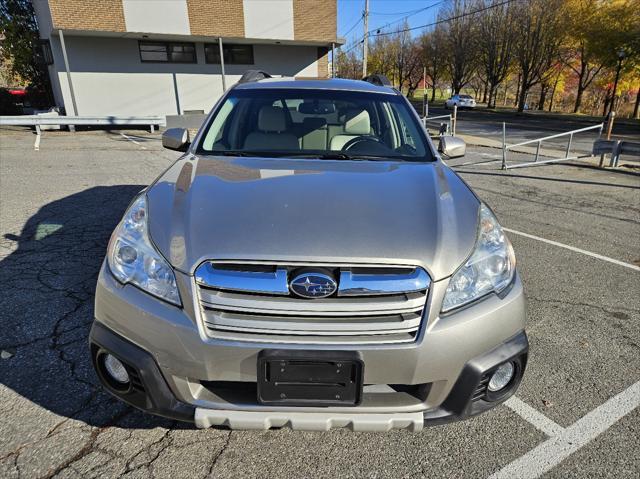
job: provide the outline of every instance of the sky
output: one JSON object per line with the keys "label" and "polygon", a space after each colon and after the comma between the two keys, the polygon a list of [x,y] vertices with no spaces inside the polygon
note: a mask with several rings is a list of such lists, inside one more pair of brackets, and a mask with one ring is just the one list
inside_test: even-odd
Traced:
{"label": "sky", "polygon": [[[386,29],[392,29],[402,24],[405,17],[411,27],[422,25],[434,21],[438,10],[443,2],[442,0],[369,0],[369,31],[391,24]],[[364,8],[365,0],[338,0],[338,37],[344,37],[346,42],[344,47],[348,48],[363,37],[363,23],[361,19]],[[414,32],[415,35],[421,33],[419,29]]]}

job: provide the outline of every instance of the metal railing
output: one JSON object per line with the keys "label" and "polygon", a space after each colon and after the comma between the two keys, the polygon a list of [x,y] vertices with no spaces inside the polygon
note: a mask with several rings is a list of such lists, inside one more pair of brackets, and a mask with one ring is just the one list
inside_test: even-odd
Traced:
{"label": "metal railing", "polygon": [[[585,155],[570,156],[573,139],[575,134],[594,130],[598,130],[598,138],[600,138],[604,127],[604,123],[544,137],[526,141],[510,145],[506,145],[506,125],[503,121],[502,140],[502,170],[547,164],[563,161],[572,160],[592,156],[592,153]],[[568,140],[564,157],[560,158],[554,158],[546,160],[539,160],[541,147],[542,142],[562,137],[568,136]],[[532,144],[536,144],[535,158],[533,162],[528,162],[511,165],[507,165],[507,151]]]}
{"label": "metal railing", "polygon": [[447,133],[455,136],[455,127],[453,121],[453,117],[450,113],[446,115],[443,115],[427,117],[422,117],[421,120],[426,130],[427,128],[427,122],[431,122],[437,120],[447,119],[445,123],[447,126]]}
{"label": "metal railing", "polygon": [[[594,156],[600,154],[601,156],[599,166],[603,168],[605,160],[605,155],[610,154],[610,158],[609,167],[619,167],[620,155],[632,156],[640,159],[640,143],[621,140],[605,140],[599,139],[594,142],[592,153]],[[640,161],[635,159],[631,161]]]}
{"label": "metal railing", "polygon": [[65,126],[71,125],[75,126],[82,125],[148,125],[152,127],[156,125],[164,126],[166,122],[165,117],[159,116],[57,116],[35,115],[24,115],[20,116],[0,116],[0,126],[5,126],[9,125],[20,126],[60,125]]}
{"label": "metal railing", "polygon": [[148,125],[152,134],[156,125],[161,126],[166,126],[166,118],[161,116],[58,116],[36,115],[23,115],[21,116],[0,116],[0,126],[30,126],[35,127],[36,133],[36,138],[34,146],[34,150],[39,150],[40,141],[42,132],[41,126],[67,126],[71,127],[78,126],[135,126]]}

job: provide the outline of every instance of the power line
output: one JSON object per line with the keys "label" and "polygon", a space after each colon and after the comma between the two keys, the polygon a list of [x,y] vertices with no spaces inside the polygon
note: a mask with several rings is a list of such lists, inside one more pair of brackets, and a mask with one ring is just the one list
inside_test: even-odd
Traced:
{"label": "power line", "polygon": [[419,11],[423,9],[417,9],[413,10],[404,12],[369,12],[373,15],[388,16],[393,16],[409,14]]}
{"label": "power line", "polygon": [[393,32],[384,32],[378,33],[371,35],[376,37],[390,35],[398,33],[402,33],[415,30],[429,27],[448,22],[479,13],[508,4],[512,3],[517,0],[506,0],[504,2],[487,6],[474,11],[467,12],[456,16],[440,20],[430,23]]}
{"label": "power line", "polygon": [[[372,36],[371,33],[374,32],[398,22],[420,12],[433,8],[443,3],[446,0],[441,0],[437,2],[428,6],[402,13],[408,14],[400,19],[388,23],[383,26],[367,31],[364,36],[358,37],[351,46],[344,50],[340,47],[340,52],[344,54],[349,52],[362,45],[364,41],[365,36]],[[351,31],[363,20],[365,15],[363,13],[356,23],[347,33]],[[399,13],[394,13],[395,16]],[[342,35],[346,37],[346,34]]]}
{"label": "power line", "polygon": [[363,19],[363,15],[361,15],[353,26],[347,30],[348,31],[340,35],[341,37],[345,37],[352,31],[356,28]]}
{"label": "power line", "polygon": [[345,54],[362,45],[363,40],[360,40],[353,44],[348,49],[344,50],[343,51],[341,47],[339,51],[339,52]]}
{"label": "power line", "polygon": [[[396,20],[390,22],[380,27],[374,28],[367,33],[371,33],[377,31],[404,20],[412,16],[427,10],[435,7],[443,3],[446,0],[440,0],[440,1],[419,9],[407,12],[407,14]],[[398,13],[394,14],[398,16]]]}
{"label": "power line", "polygon": [[[355,41],[357,44],[361,44],[365,36],[371,37],[372,36],[378,36],[381,34],[377,34],[371,35],[375,32],[377,32],[386,27],[403,20],[423,11],[433,8],[445,2],[447,0],[440,0],[440,1],[422,8],[416,10],[408,11],[409,15],[404,16],[398,20],[395,20],[384,25],[370,30],[366,32],[366,35],[358,37]],[[345,51],[350,51],[353,47]],[[363,16],[360,20],[365,16]]]}

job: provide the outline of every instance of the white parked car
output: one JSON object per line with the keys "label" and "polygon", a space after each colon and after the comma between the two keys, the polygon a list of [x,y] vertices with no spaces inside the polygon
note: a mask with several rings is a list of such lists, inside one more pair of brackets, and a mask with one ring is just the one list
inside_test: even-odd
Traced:
{"label": "white parked car", "polygon": [[476,108],[476,102],[472,97],[468,95],[457,94],[452,96],[452,97],[445,101],[445,109],[453,108],[455,104],[459,108]]}

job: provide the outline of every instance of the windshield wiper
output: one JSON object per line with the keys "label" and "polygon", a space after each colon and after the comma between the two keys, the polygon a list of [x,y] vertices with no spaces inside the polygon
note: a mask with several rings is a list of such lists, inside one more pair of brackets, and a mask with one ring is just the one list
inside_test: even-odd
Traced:
{"label": "windshield wiper", "polygon": [[210,155],[244,157],[274,157],[297,158],[302,158],[326,160],[340,160],[363,161],[399,161],[411,161],[404,158],[395,156],[369,155],[362,154],[350,155],[344,152],[312,153],[287,152],[277,151],[256,151],[234,150],[220,150],[207,152]]}
{"label": "windshield wiper", "polygon": [[319,160],[320,159],[331,159],[346,160],[350,160],[354,159],[353,157],[345,153],[341,152],[333,152],[331,153],[327,153],[318,155]]}
{"label": "windshield wiper", "polygon": [[222,150],[218,151],[211,151],[207,154],[222,156],[252,157],[277,157],[286,156],[286,153],[279,152],[261,151],[255,151],[233,150]]}

